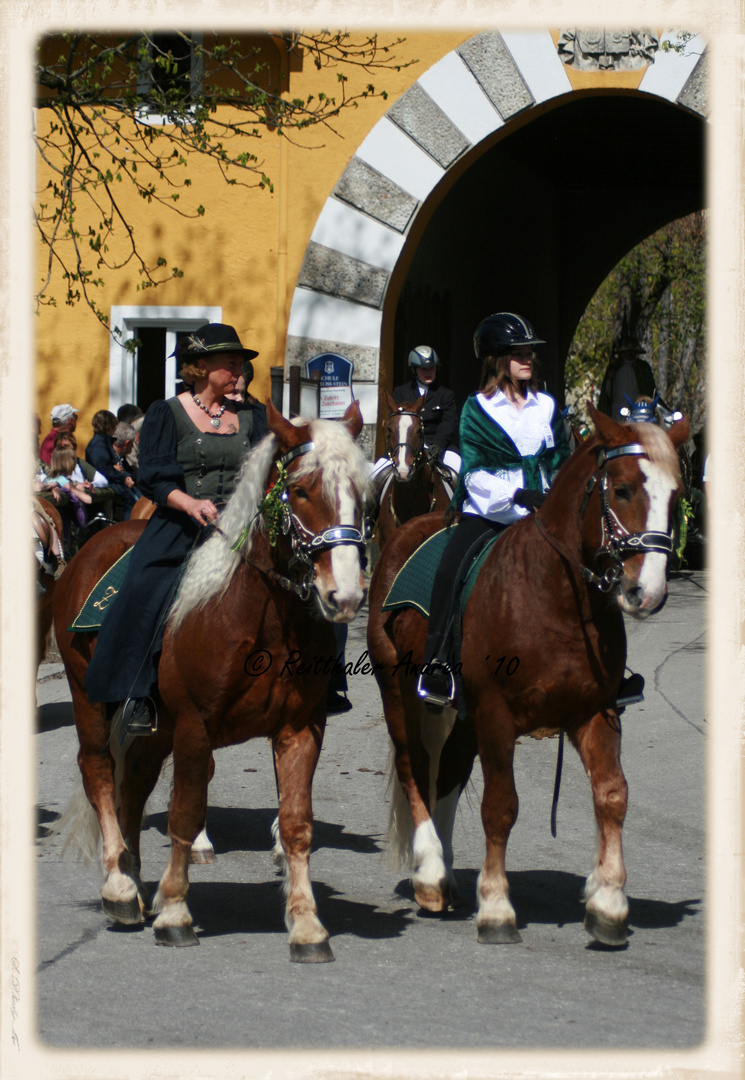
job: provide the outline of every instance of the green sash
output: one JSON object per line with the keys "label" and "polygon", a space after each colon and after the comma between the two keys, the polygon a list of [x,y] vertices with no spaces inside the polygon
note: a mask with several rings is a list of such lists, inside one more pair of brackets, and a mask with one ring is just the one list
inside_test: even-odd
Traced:
{"label": "green sash", "polygon": [[524,489],[541,491],[543,487],[541,469],[547,473],[550,479],[570,454],[560,411],[555,405],[551,422],[554,446],[549,449],[544,441],[536,454],[523,456],[505,430],[488,415],[478,402],[475,395],[470,395],[465,404],[460,419],[460,451],[462,462],[458,483],[450,509],[459,510],[467,495],[465,480],[469,473],[480,470],[493,472],[521,468]]}

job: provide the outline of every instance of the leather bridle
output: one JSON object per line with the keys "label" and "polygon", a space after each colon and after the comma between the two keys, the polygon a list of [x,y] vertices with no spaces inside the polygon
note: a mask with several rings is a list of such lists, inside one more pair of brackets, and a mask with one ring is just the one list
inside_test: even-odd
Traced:
{"label": "leather bridle", "polygon": [[540,534],[564,557],[577,566],[583,579],[604,593],[608,593],[619,586],[624,570],[624,560],[640,553],[655,552],[670,555],[673,549],[672,534],[655,531],[629,532],[609,505],[608,492],[607,462],[623,456],[649,457],[642,444],[635,443],[609,449],[603,446],[598,456],[598,468],[587,482],[580,513],[581,518],[585,514],[590,497],[598,481],[601,501],[601,544],[592,558],[595,563],[603,556],[607,556],[615,563],[601,576],[577,560],[551,535],[537,514],[535,520]]}
{"label": "leather bridle", "polygon": [[396,453],[401,447],[408,448],[413,454],[412,474],[416,472],[422,462],[424,451],[424,440],[420,437],[419,448],[415,451],[409,442],[404,441],[391,446],[391,436],[390,419],[394,416],[409,416],[419,421],[419,428],[416,434],[423,436],[423,421],[418,413],[401,407],[392,412],[388,422],[388,447],[385,455],[390,461],[397,478],[400,478],[395,460]]}
{"label": "leather bridle", "polygon": [[[280,532],[290,538],[292,554],[288,564],[288,573],[286,577],[273,569],[267,573],[284,588],[295,593],[302,601],[307,601],[313,592],[314,560],[322,552],[341,545],[354,545],[360,550],[362,570],[366,564],[365,550],[366,542],[362,532],[354,526],[342,525],[331,526],[320,533],[314,533],[304,525],[290,507],[287,486],[290,478],[286,477],[278,496],[281,506]],[[275,464],[281,475],[290,462],[314,449],[314,442],[306,442],[296,447],[278,459]]]}

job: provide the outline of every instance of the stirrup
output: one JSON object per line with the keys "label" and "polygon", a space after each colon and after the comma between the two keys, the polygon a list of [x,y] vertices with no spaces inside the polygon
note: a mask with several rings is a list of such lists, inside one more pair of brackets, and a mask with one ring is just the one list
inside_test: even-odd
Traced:
{"label": "stirrup", "polygon": [[455,680],[451,670],[439,661],[433,660],[419,675],[416,688],[417,694],[425,703],[442,708],[452,706],[456,695]]}
{"label": "stirrup", "polygon": [[617,708],[621,709],[628,705],[640,702],[644,700],[643,692],[645,683],[643,676],[635,672],[627,678],[622,678],[619,688],[619,695],[616,702]]}
{"label": "stirrup", "polygon": [[128,735],[149,735],[157,733],[157,709],[151,696],[142,698],[129,698],[123,705],[120,719],[121,731]]}

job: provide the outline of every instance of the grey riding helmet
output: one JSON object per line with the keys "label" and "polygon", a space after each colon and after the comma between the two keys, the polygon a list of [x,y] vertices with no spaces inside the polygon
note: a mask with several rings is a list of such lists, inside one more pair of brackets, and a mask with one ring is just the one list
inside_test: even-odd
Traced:
{"label": "grey riding helmet", "polygon": [[545,344],[544,340],[537,337],[531,323],[516,314],[508,312],[499,312],[488,317],[481,322],[476,329],[473,340],[476,357],[482,359],[489,355],[494,355],[515,346]]}
{"label": "grey riding helmet", "polygon": [[413,367],[419,367],[428,368],[437,366],[439,363],[439,358],[435,350],[428,346],[422,346],[416,347],[409,352],[408,363]]}

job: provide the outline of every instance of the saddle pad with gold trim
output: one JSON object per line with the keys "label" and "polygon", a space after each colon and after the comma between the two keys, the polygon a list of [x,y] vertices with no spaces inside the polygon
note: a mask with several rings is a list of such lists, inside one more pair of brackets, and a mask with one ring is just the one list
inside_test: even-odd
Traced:
{"label": "saddle pad with gold trim", "polygon": [[[433,582],[442,554],[451,534],[448,529],[441,529],[416,549],[399,571],[382,606],[382,610],[391,610],[412,607],[419,611],[425,618],[429,618]],[[488,541],[486,545],[479,553],[468,571],[461,596],[461,611],[463,611],[479,571],[493,544],[503,533],[499,533]]]}
{"label": "saddle pad with gold trim", "polygon": [[87,598],[81,610],[67,630],[74,632],[95,632],[99,630],[107,613],[116,599],[127,571],[129,557],[134,548],[130,547],[106,572],[96,583]]}

